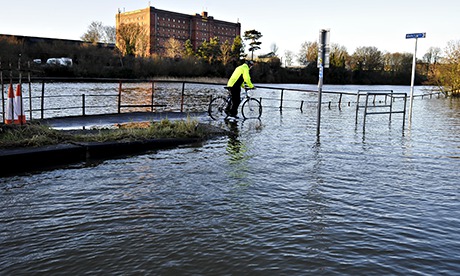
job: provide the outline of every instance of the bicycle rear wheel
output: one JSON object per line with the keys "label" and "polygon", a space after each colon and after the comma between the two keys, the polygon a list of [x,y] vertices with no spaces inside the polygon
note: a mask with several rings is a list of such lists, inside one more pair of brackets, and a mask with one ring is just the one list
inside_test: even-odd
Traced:
{"label": "bicycle rear wheel", "polygon": [[261,117],[262,113],[262,106],[259,100],[258,100],[254,98],[249,98],[244,101],[244,102],[242,106],[242,114],[245,119],[258,119]]}
{"label": "bicycle rear wheel", "polygon": [[211,100],[208,107],[208,113],[211,118],[215,120],[223,119],[223,118],[227,117],[226,113],[225,112],[225,107],[226,109],[228,103],[226,98],[222,96],[220,96]]}

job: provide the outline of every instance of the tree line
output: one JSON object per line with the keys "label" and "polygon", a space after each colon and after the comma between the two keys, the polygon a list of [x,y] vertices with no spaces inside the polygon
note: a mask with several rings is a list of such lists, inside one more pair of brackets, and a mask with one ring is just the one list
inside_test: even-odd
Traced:
{"label": "tree line", "polygon": [[[48,43],[36,43],[28,46],[14,38],[0,39],[0,66],[4,71],[9,63],[16,63],[20,54],[23,61],[39,58],[44,59],[51,57],[70,57],[73,61],[73,67],[61,67],[32,64],[33,74],[43,76],[129,78],[182,77],[212,77],[227,78],[236,66],[249,57],[257,62],[251,72],[254,83],[303,83],[316,84],[318,80],[318,70],[317,66],[318,50],[317,42],[303,42],[297,55],[290,51],[285,51],[283,58],[278,55],[276,44],[272,45],[270,54],[257,56],[253,54],[260,49],[262,34],[255,30],[245,31],[243,37],[236,36],[233,42],[226,41],[222,42],[215,38],[203,42],[194,50],[189,39],[184,43],[171,37],[157,53],[150,55],[147,51],[146,31],[130,24],[122,25],[115,36],[113,29],[94,23],[82,37],[88,44],[78,45],[66,44],[62,42]],[[411,79],[412,53],[392,53],[382,52],[375,47],[358,47],[352,54],[348,53],[345,47],[338,44],[332,44],[330,54],[330,67],[324,71],[324,84],[362,84],[371,85],[375,84],[408,85]],[[436,85],[455,95],[460,95],[460,41],[451,41],[443,52],[438,48],[430,48],[417,63],[415,83]],[[114,35],[118,45],[114,49],[97,46],[96,42],[113,41]],[[295,60],[301,66],[292,66]]]}

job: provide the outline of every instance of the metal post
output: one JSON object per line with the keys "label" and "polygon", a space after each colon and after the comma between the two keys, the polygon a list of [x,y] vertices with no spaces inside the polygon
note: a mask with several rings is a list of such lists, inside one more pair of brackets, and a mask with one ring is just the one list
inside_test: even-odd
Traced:
{"label": "metal post", "polygon": [[359,123],[358,122],[359,106],[360,108],[359,104],[360,96],[360,91],[358,91],[357,94],[356,107],[355,120],[355,124]]}
{"label": "metal post", "polygon": [[30,61],[28,61],[28,77],[29,93],[29,115],[31,121],[32,119],[32,96],[31,79],[31,74]]}
{"label": "metal post", "polygon": [[339,109],[341,109],[341,105],[342,99],[343,94],[341,93],[340,92],[338,105]]}
{"label": "metal post", "polygon": [[[10,75],[10,86],[14,85],[13,84],[13,71],[11,62],[9,63]],[[11,111],[7,111],[10,113],[11,113],[11,117],[14,123],[14,116],[15,118],[14,113],[15,115],[14,111],[15,109],[14,105],[14,101],[13,99],[13,104],[10,106],[12,107]],[[14,94],[14,91],[13,92]],[[8,100],[9,102],[9,99]]]}
{"label": "metal post", "polygon": [[415,48],[413,58],[412,71],[411,76],[411,80],[410,97],[409,116],[409,121],[411,121],[412,117],[413,98],[414,90],[415,75],[416,63],[416,58],[417,46],[418,38],[416,38],[415,41]]}
{"label": "metal post", "polygon": [[365,131],[366,118],[367,114],[368,106],[368,101],[369,95],[370,94],[366,93],[366,99],[364,112],[363,125],[363,131]]}
{"label": "metal post", "polygon": [[321,109],[322,95],[323,77],[323,66],[321,63],[319,71],[318,94],[318,98],[317,115],[317,135],[319,138],[320,133]]}
{"label": "metal post", "polygon": [[414,88],[415,76],[416,62],[416,58],[417,46],[418,38],[424,38],[426,37],[426,33],[413,33],[409,34],[406,34],[406,39],[411,39],[415,38],[415,48],[413,58],[412,70],[411,79],[410,99],[409,116],[409,122],[411,122],[412,116],[413,98]]}
{"label": "metal post", "polygon": [[1,60],[0,61],[0,75],[1,85],[2,103],[2,113],[3,123],[5,123],[5,108],[4,87],[3,74],[3,70]]}
{"label": "metal post", "polygon": [[82,94],[82,116],[83,116],[87,115],[85,113],[85,94]]}
{"label": "metal post", "polygon": [[41,119],[44,119],[44,105],[45,89],[45,82],[43,79],[42,83],[42,87],[41,100]]}
{"label": "metal post", "polygon": [[183,82],[181,96],[181,110],[179,111],[183,112],[184,100],[185,84],[185,82]]}
{"label": "metal post", "polygon": [[327,52],[329,49],[329,30],[321,29],[320,32],[319,42],[318,65],[319,71],[318,92],[318,96],[317,119],[317,136],[319,139],[320,133],[321,110],[322,97],[323,77],[324,67],[328,68]]}
{"label": "metal post", "polygon": [[403,117],[403,130],[405,127],[405,123],[406,109],[407,97],[407,93],[405,93],[404,98],[404,106],[403,110],[404,108]]}
{"label": "metal post", "polygon": [[281,89],[281,94],[280,105],[279,109],[282,110],[283,104],[284,93],[284,89]]}
{"label": "metal post", "polygon": [[121,113],[121,103],[122,87],[122,81],[119,81],[118,102],[118,113]]}
{"label": "metal post", "polygon": [[[393,103],[393,101],[390,101],[390,110],[389,119],[391,122],[392,117]],[[393,99],[393,90],[391,90],[391,96]],[[385,100],[387,96],[388,95],[385,95]],[[385,106],[386,104],[386,99],[385,101]]]}
{"label": "metal post", "polygon": [[152,85],[151,92],[152,90],[151,99],[151,112],[153,112],[154,108],[154,101],[155,87],[155,83],[156,82],[152,81]]}
{"label": "metal post", "polygon": [[[21,54],[19,54],[18,64],[19,78],[18,85],[21,92],[22,89],[22,78],[21,61]],[[23,98],[21,94],[21,101],[19,102],[20,106],[20,111],[18,114],[18,120],[21,126],[22,124],[23,126],[24,122],[22,119],[19,119],[22,114],[23,112],[24,114]]]}

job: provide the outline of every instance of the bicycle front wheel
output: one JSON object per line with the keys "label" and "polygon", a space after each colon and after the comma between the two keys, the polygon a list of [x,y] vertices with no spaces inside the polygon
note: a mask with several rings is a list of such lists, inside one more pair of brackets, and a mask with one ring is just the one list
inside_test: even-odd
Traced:
{"label": "bicycle front wheel", "polygon": [[244,101],[244,102],[242,106],[242,114],[245,119],[258,119],[261,117],[262,113],[262,106],[259,100],[258,100],[254,98],[249,98]]}
{"label": "bicycle front wheel", "polygon": [[208,107],[208,113],[211,118],[215,120],[223,119],[227,116],[225,112],[225,110],[227,106],[227,99],[224,97],[220,96],[211,100]]}

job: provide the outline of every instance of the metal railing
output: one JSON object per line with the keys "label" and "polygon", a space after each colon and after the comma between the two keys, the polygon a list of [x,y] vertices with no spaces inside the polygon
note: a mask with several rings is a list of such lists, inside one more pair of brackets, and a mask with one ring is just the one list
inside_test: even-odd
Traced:
{"label": "metal railing", "polygon": [[[389,114],[389,119],[391,122],[392,114],[403,114],[402,126],[404,130],[405,123],[405,119],[407,98],[407,93],[396,93],[391,90],[358,90],[356,104],[356,109],[355,124],[358,124],[358,114],[360,109],[364,108],[363,123],[363,130],[365,130],[367,114],[368,115],[385,114]],[[396,98],[403,98],[403,110],[393,110],[393,103]],[[360,105],[360,98],[364,96],[365,97],[365,101],[364,105]],[[384,98],[384,100],[377,102],[377,97]],[[369,111],[370,109],[375,110],[382,110],[383,107],[384,111]],[[369,99],[372,98],[372,105],[369,105]]]}
{"label": "metal railing", "polygon": [[[202,111],[206,111],[210,98],[217,93],[225,91],[221,88],[226,85],[222,83],[215,83],[175,80],[127,79],[85,78],[35,78],[29,80],[27,97],[22,97],[28,100],[28,110],[24,110],[30,114],[28,120],[50,118],[49,112],[74,110],[71,116],[88,116],[92,111],[97,112],[98,108],[104,111],[99,114],[131,112],[138,108],[152,112],[163,110],[185,112],[192,108],[192,104]],[[317,106],[317,100],[309,100],[304,97],[286,97],[288,92],[306,94],[311,94],[319,92],[314,90],[267,86],[257,86],[258,91],[262,90],[260,100],[264,99],[264,107],[272,107],[277,108],[281,111],[286,108],[295,108],[303,111],[306,104]],[[89,93],[76,94],[60,93],[56,95],[47,95],[46,83],[68,83],[113,83],[112,94],[103,93],[99,94]],[[356,97],[357,113],[360,107],[358,102],[363,95],[362,91],[357,93],[333,91],[321,91],[326,95],[331,95],[331,99],[321,102],[330,108],[334,102],[340,109],[344,103],[344,96]],[[143,102],[129,102],[128,95],[129,88],[125,86],[129,83],[147,84],[148,88],[143,88]],[[174,86],[176,94],[169,92],[159,96],[158,88],[160,84]],[[65,98],[71,105],[55,107],[49,104],[51,98],[55,102]],[[201,85],[205,87],[216,87],[198,95],[192,85]],[[3,122],[5,117],[4,97],[5,87],[2,77],[2,108]],[[41,91],[33,93],[31,86],[31,81],[41,84]],[[384,92],[383,97],[390,97],[394,100],[396,95],[401,95],[405,93],[388,93]],[[375,97],[381,95],[376,93],[371,94],[367,93],[366,106],[370,96],[374,97],[372,103],[375,104]],[[59,116],[54,113],[50,117],[67,117],[69,112],[63,112],[67,115]],[[295,102],[292,106],[287,105],[291,102]],[[369,114],[366,108],[365,117]],[[32,114],[40,115],[34,118]],[[429,93],[430,96],[437,93]],[[350,107],[352,101],[348,101]]]}
{"label": "metal railing", "polygon": [[[186,84],[202,84],[213,85],[201,82],[159,80],[150,80],[110,79],[84,79],[54,78],[45,78],[32,80],[41,84],[39,89],[34,89],[42,91],[32,91],[31,86],[23,92],[23,100],[28,101],[26,110],[23,111],[28,115],[28,120],[49,118],[50,112],[57,111],[62,111],[66,114],[72,113],[72,116],[87,116],[89,110],[101,109],[105,109],[101,114],[106,114],[108,110],[113,110],[113,113],[131,112],[133,110],[141,108],[145,111],[153,112],[160,108],[169,108],[174,111],[184,112],[186,108],[186,97],[190,97],[194,94],[186,95]],[[60,82],[64,83],[73,82],[87,83],[85,82],[110,83],[114,83],[113,94],[86,93],[78,94],[60,93],[57,95],[51,95],[47,94],[47,83],[54,83]],[[164,99],[157,99],[156,94],[156,86],[160,83],[179,84],[181,85],[179,98],[168,102],[171,104],[160,103]],[[148,95],[142,91],[142,102],[128,102],[126,90],[130,89],[123,86],[128,83],[147,83],[150,87]],[[2,108],[3,122],[5,117],[5,91],[9,86],[2,83]],[[66,105],[54,106],[50,103],[62,102],[64,99],[67,103]],[[97,99],[105,99],[105,104],[93,104],[103,102]],[[79,112],[65,112],[65,111],[77,110]],[[62,117],[55,114],[50,117]],[[208,102],[207,95],[203,102]],[[115,100],[106,100],[111,97]],[[148,103],[144,100],[148,98]],[[69,115],[62,115],[64,117]]]}

